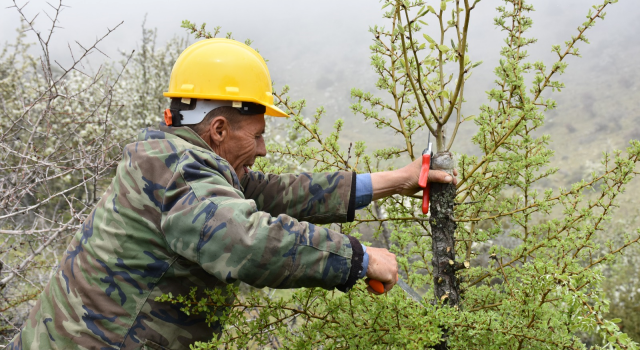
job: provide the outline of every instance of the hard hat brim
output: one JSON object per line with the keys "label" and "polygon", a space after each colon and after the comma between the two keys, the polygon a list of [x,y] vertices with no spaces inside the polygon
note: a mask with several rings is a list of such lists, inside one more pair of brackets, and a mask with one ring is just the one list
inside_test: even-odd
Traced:
{"label": "hard hat brim", "polygon": [[173,92],[175,93],[168,92],[164,92],[163,95],[170,98],[188,98],[203,99],[212,100],[235,101],[239,101],[256,103],[265,106],[266,110],[265,114],[270,116],[279,117],[289,117],[289,115],[281,110],[273,104],[266,104],[256,99],[247,97],[229,98],[229,96],[223,96],[204,94],[195,93]]}
{"label": "hard hat brim", "polygon": [[266,110],[265,114],[270,116],[279,117],[283,117],[288,118],[289,116],[288,114],[284,112],[274,105],[265,105],[266,109]]}

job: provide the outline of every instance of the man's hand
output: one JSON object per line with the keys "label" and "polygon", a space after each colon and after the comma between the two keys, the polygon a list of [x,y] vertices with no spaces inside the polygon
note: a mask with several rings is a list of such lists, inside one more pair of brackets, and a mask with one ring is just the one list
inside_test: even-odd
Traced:
{"label": "man's hand", "polygon": [[[367,276],[367,285],[369,279],[377,280],[383,283],[386,292],[392,289],[398,279],[398,266],[395,254],[391,253],[387,249],[381,248],[367,247],[367,252],[369,256],[369,263],[366,276]],[[367,290],[372,293],[380,295],[368,285]]]}
{"label": "man's hand", "polygon": [[[396,194],[409,195],[414,194],[422,189],[418,184],[419,177],[422,163],[422,158],[420,157],[403,168],[392,171],[379,172],[371,174],[371,178],[373,190],[373,200],[375,200]],[[429,170],[428,182],[450,183],[457,184],[457,171],[453,169],[454,177],[444,171],[438,170]]]}
{"label": "man's hand", "polygon": [[[422,158],[420,157],[406,166],[398,170],[405,173],[405,181],[403,184],[404,189],[399,193],[403,195],[411,195],[423,189],[418,184],[418,182],[422,164]],[[457,184],[457,179],[446,172],[441,170],[430,170],[428,176],[428,182],[449,183]],[[457,176],[457,171],[455,168],[452,173]]]}

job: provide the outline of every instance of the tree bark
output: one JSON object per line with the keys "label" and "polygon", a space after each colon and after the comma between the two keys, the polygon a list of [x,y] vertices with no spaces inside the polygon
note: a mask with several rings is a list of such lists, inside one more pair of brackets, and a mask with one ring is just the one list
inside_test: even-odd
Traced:
{"label": "tree bark", "polygon": [[[456,186],[452,184],[430,183],[430,222],[432,242],[432,264],[433,268],[434,288],[436,303],[442,305],[446,303],[451,307],[458,307],[460,297],[459,282],[456,276],[456,269],[459,264],[455,260],[455,232],[457,225],[454,219],[454,200],[456,196]],[[454,162],[451,152],[441,152],[434,156],[431,163],[431,170],[443,170],[453,175]],[[447,332],[445,328],[442,342],[434,347],[440,350],[448,349],[447,342]]]}

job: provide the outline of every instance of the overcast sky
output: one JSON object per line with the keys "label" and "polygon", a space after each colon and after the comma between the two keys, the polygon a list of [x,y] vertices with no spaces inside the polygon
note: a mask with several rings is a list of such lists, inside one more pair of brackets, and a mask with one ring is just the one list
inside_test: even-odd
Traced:
{"label": "overcast sky", "polygon": [[[382,23],[380,2],[372,0],[341,0],[308,1],[294,0],[262,1],[257,0],[221,1],[112,0],[108,1],[84,0],[70,0],[62,2],[67,6],[60,16],[61,26],[53,40],[53,54],[59,60],[68,60],[67,43],[77,40],[81,43],[88,44],[119,23],[124,22],[99,48],[113,58],[118,58],[118,50],[128,51],[135,48],[141,36],[141,25],[146,15],[148,28],[157,28],[159,45],[176,35],[186,37],[186,31],[179,26],[182,20],[187,19],[199,23],[207,22],[210,27],[221,25],[223,32],[232,31],[236,39],[250,38],[269,61],[269,66],[276,84],[282,82],[318,85],[322,90],[331,87],[331,80],[339,79],[354,86],[375,77],[369,68],[369,46],[371,37],[367,30],[369,26]],[[540,46],[530,50],[534,56],[549,57],[549,45],[567,40],[575,27],[582,22],[592,0],[536,0],[535,4],[537,11],[533,15],[535,25],[531,35],[540,39]],[[482,0],[471,22],[470,47],[472,59],[481,59],[488,63],[497,57],[503,36],[492,26],[499,0]],[[636,19],[640,5],[637,0],[622,0],[609,9],[609,18],[588,35],[592,38],[592,47],[598,47],[603,42],[626,36],[620,39],[631,39],[631,43],[640,43],[636,36],[640,27]],[[5,7],[13,5],[13,0],[1,0],[4,5],[0,11],[0,42],[12,41],[19,23],[17,9]],[[38,27],[44,29],[50,24],[45,12],[52,16],[53,10],[42,0],[31,0],[23,10],[29,19],[39,13],[37,21]],[[486,66],[485,70],[490,74],[493,67]],[[27,1],[19,0],[18,5],[23,6]],[[581,48],[586,53],[590,50],[589,46]],[[93,61],[102,60],[97,54]],[[342,86],[347,90],[353,86]]]}
{"label": "overcast sky", "polygon": [[[231,30],[239,41],[250,37],[266,59],[277,87],[289,83],[294,94],[308,99],[311,109],[321,104],[326,106],[332,120],[341,117],[353,122],[349,131],[358,132],[360,117],[355,119],[348,109],[350,88],[357,87],[374,92],[376,78],[369,65],[371,35],[366,31],[370,25],[386,23],[381,19],[380,2],[371,0],[328,0],[318,1],[294,0],[261,1],[257,0],[221,1],[112,0],[108,1],[84,0],[68,0],[60,18],[62,28],[57,31],[52,45],[54,58],[64,63],[68,58],[67,43],[77,40],[86,45],[123,21],[122,25],[98,47],[113,59],[119,59],[118,50],[130,51],[135,48],[141,37],[141,25],[146,15],[146,27],[158,29],[158,45],[175,36],[187,37],[186,31],[180,27],[181,20],[187,19],[199,23],[206,22],[210,28],[221,25],[223,33]],[[619,66],[638,66],[640,22],[636,19],[640,13],[640,0],[622,0],[609,8],[606,20],[600,23],[587,35],[591,40],[591,45],[579,45],[585,58],[569,60],[569,69],[562,79],[568,87],[589,85],[596,74],[605,75],[614,72],[615,77],[640,78],[639,69],[619,71]],[[486,100],[484,91],[492,86],[492,72],[496,65],[503,35],[492,23],[500,0],[483,0],[478,5],[471,23],[470,42],[470,59],[484,61],[467,85],[465,97],[468,101],[465,114],[475,114],[478,106]],[[535,0],[536,11],[532,16],[535,26],[529,35],[539,39],[539,43],[529,50],[533,59],[552,59],[550,48],[552,44],[560,44],[576,33],[575,28],[584,21],[589,6],[597,2],[593,0]],[[0,11],[0,42],[12,41],[19,24],[19,16],[11,0],[0,0],[3,5]],[[24,10],[29,19],[40,13],[36,22],[43,30],[50,22],[45,13],[52,14],[52,9],[43,0],[31,0]],[[91,60],[95,65],[105,58],[96,55]],[[27,1],[19,0],[18,4],[22,7]],[[436,6],[440,1],[430,1]]]}

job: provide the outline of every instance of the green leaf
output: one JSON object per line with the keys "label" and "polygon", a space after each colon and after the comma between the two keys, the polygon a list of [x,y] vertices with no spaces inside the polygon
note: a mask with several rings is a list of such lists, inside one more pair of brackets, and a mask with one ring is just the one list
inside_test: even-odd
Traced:
{"label": "green leaf", "polygon": [[438,49],[442,52],[446,53],[447,52],[451,49],[445,45],[438,45]]}
{"label": "green leaf", "polygon": [[426,34],[423,34],[423,36],[426,40],[432,44],[435,44],[435,42],[431,37]]}
{"label": "green leaf", "polygon": [[616,319],[612,319],[611,322],[614,323],[618,323],[622,322],[622,320],[618,318],[614,318]]}
{"label": "green leaf", "polygon": [[441,3],[440,7],[441,11],[446,11],[446,0],[442,0],[444,1],[441,1]]}

